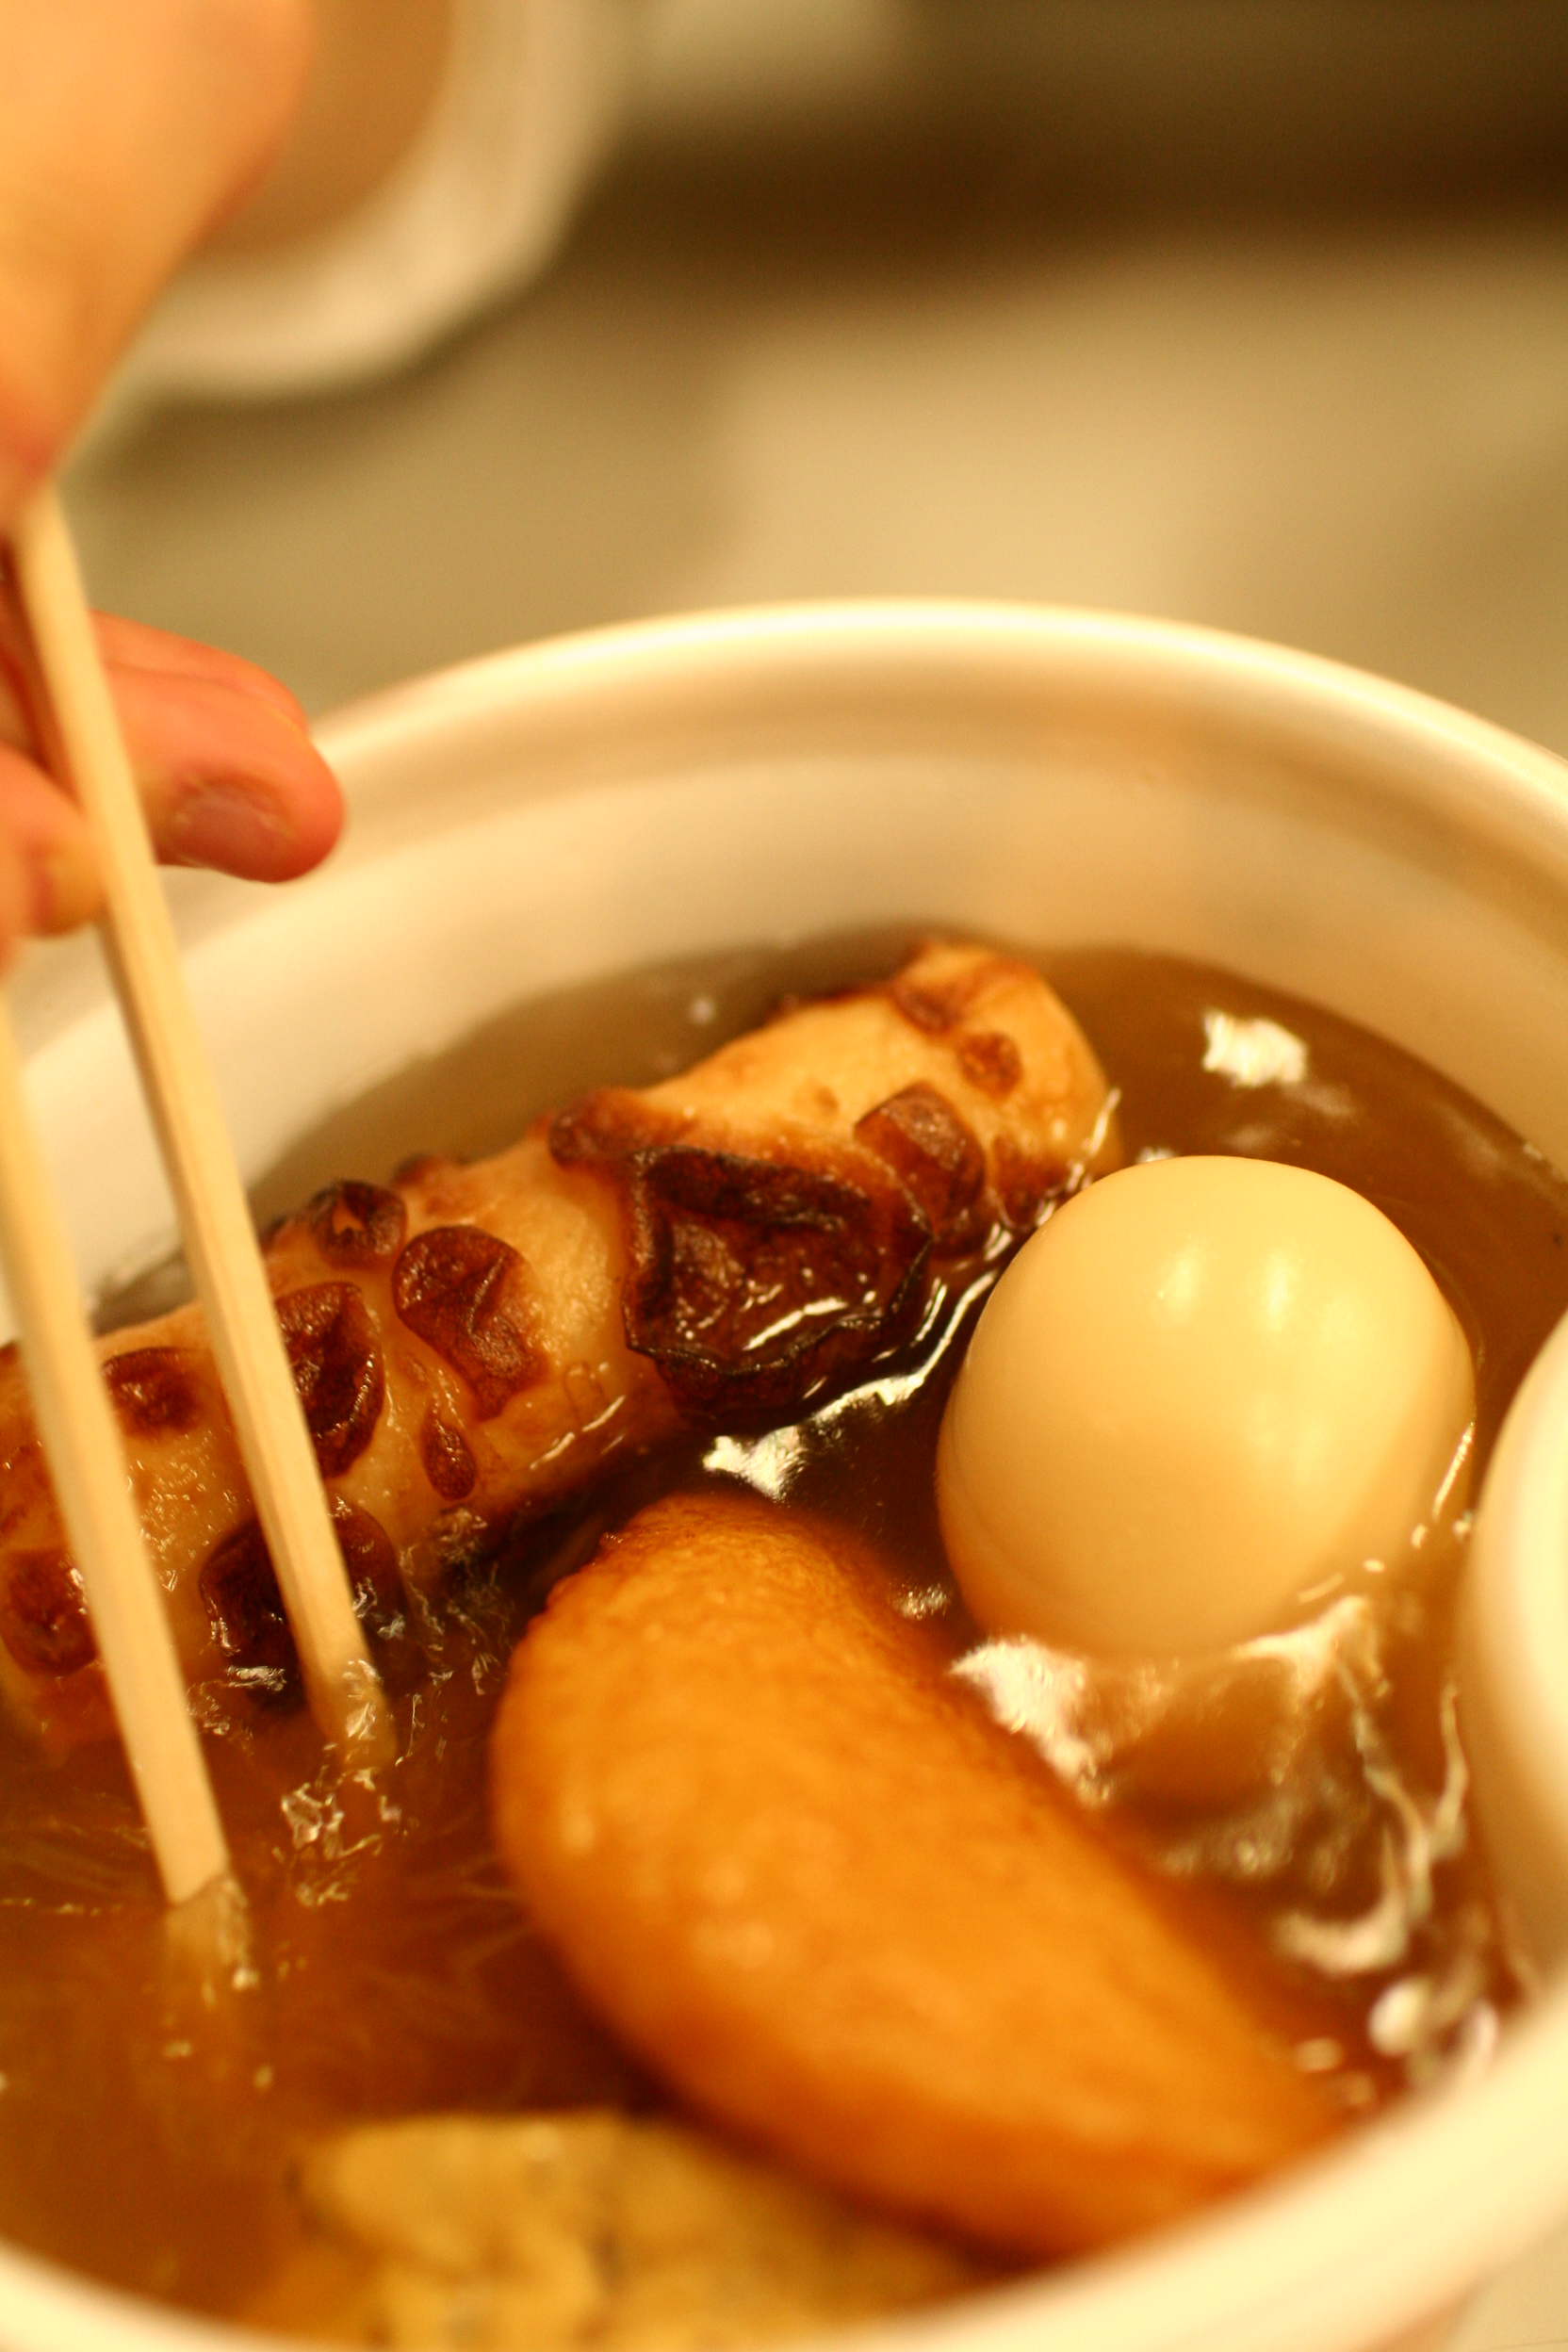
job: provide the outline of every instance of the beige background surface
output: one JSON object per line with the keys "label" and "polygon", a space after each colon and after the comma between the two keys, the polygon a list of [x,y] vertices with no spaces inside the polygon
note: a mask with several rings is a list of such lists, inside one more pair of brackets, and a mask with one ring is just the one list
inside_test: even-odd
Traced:
{"label": "beige background surface", "polygon": [[318,709],[383,681],[521,638],[643,612],[743,599],[908,591],[1050,598],[1173,614],[1292,641],[1419,683],[1568,751],[1568,12],[1560,0],[780,0],[742,11],[720,0],[651,0],[649,69],[618,157],[550,275],[401,382],[312,403],[176,414],[81,470],[76,503],[99,597],[235,645],[277,666]]}
{"label": "beige background surface", "polygon": [[[1396,676],[1568,751],[1568,9],[1557,0],[670,0],[649,8],[650,61],[627,138],[552,273],[403,380],[315,403],[172,414],[79,468],[74,501],[99,600],[237,646],[280,669],[317,710],[401,676],[537,634],[673,608],[826,594],[974,594],[1119,606],[1274,636]],[[1494,2290],[1459,2333],[1460,2352],[1568,2344],[1568,2239]]]}

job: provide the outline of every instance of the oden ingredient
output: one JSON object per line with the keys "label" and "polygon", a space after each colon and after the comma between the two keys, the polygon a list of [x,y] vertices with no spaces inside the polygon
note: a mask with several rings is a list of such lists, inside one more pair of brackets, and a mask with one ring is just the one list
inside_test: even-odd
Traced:
{"label": "oden ingredient", "polygon": [[938,1486],[948,1555],[969,1607],[982,1625],[1101,1655],[1192,1655],[1274,1631],[1373,1562],[1375,1575],[1405,1572],[1437,1524],[1463,1505],[1476,1387],[1469,1350],[1455,1316],[1416,1250],[1373,1202],[1312,1170],[1258,1159],[1200,1155],[1126,1168],[1068,1202],[1004,1273],[969,1348],[942,1428]]}
{"label": "oden ingredient", "polygon": [[983,2285],[993,2273],[983,2263],[858,2211],[837,2197],[676,2121],[598,2110],[515,2116],[433,2116],[363,2127],[316,2148],[302,2165],[301,2190],[313,2238],[246,2315],[249,2322],[416,2352],[564,2352],[580,2345],[618,2352],[714,2352],[865,2320]]}
{"label": "oden ingredient", "polygon": [[[429,1591],[450,1566],[583,1490],[608,1462],[691,1429],[792,1419],[907,1335],[952,1277],[963,1282],[998,1239],[1027,1230],[1104,1144],[1106,1084],[1074,1022],[1031,966],[974,946],[923,950],[892,980],[789,1011],[675,1078],[641,1090],[601,1089],[534,1125],[513,1150],[475,1166],[426,1159],[396,1184],[337,1184],[278,1229],[269,1244],[269,1274],[348,1564],[373,1629],[400,1626],[406,1586]],[[186,1309],[104,1344],[105,1368],[188,1675],[216,1684],[219,1709],[237,1688],[287,1693],[293,1651],[197,1311]],[[23,1719],[61,1740],[103,1735],[110,1726],[92,1639],[14,1357],[0,1366],[0,1689]]]}
{"label": "oden ingredient", "polygon": [[1203,1952],[1159,1889],[1116,1854],[1029,1756],[946,1674],[939,1639],[897,1610],[877,1562],[849,1538],[754,1498],[711,1493],[655,1504],[563,1585],[519,1647],[494,1738],[494,1803],[500,1853],[532,1913],[599,2015],[695,2106],[849,2192],[1002,2250],[1042,2255],[1096,2246],[1176,2217],[1298,2155],[1332,2130],[1330,2107],[1252,2012],[1224,1963]]}

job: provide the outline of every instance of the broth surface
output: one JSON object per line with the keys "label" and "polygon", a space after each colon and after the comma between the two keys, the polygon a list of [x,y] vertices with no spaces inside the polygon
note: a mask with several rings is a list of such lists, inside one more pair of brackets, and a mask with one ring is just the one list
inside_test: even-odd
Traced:
{"label": "broth surface", "polygon": [[[551,1578],[653,1493],[718,1472],[847,1517],[897,1557],[904,1606],[949,1622],[956,1657],[973,1648],[937,1544],[929,1462],[955,1349],[898,1363],[797,1429],[749,1440],[694,1441],[683,1456],[643,1466],[468,1580],[433,1636],[428,1674],[395,1696],[406,1751],[380,1789],[333,1790],[305,1717],[254,1714],[211,1746],[220,1801],[252,1905],[243,1983],[213,1990],[172,1945],[118,1752],[89,1748],[56,1765],[0,1729],[0,2229],[22,2243],[106,2279],[212,2312],[240,2311],[298,2234],[288,2167],[302,2138],[345,2123],[437,2109],[660,2103],[658,2092],[589,2020],[504,1886],[485,1832],[484,1735],[511,1646]],[[1253,1660],[1217,1694],[1221,1730],[1196,1757],[1156,1690],[1058,1691],[1039,1743],[1069,1731],[1095,1758],[1079,1789],[1181,1879],[1238,1889],[1282,1952],[1282,1986],[1327,1980],[1344,2027],[1310,2061],[1336,2073],[1348,2106],[1485,2039],[1513,1984],[1464,1821],[1446,1649],[1458,1542],[1414,1599],[1385,1609],[1362,1678],[1330,1675],[1308,1709],[1285,1709],[1304,1772],[1287,1801],[1265,1791],[1248,1741],[1280,1723],[1277,1655]],[[1042,958],[1119,1090],[1127,1152],[1231,1152],[1295,1160],[1355,1185],[1399,1224],[1440,1276],[1477,1354],[1480,1461],[1527,1364],[1568,1304],[1568,1187],[1536,1153],[1436,1074],[1352,1025],[1224,973],[1119,949]],[[764,1013],[779,996],[886,971],[908,939],[902,934],[689,962],[571,991],[509,1014],[437,1061],[413,1070],[293,1149],[257,1194],[266,1217],[335,1175],[381,1176],[416,1149],[478,1154],[513,1141],[534,1113],[590,1084],[644,1084],[679,1069]],[[168,1303],[162,1278],[114,1303],[121,1321]]]}

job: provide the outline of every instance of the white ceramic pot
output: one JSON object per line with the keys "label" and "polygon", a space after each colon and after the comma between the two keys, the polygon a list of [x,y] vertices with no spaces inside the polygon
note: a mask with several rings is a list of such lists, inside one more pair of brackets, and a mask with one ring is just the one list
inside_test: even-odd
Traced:
{"label": "white ceramic pot", "polygon": [[[318,878],[272,895],[199,876],[175,877],[191,972],[247,1168],[262,1169],[335,1106],[531,992],[659,957],[906,918],[1068,944],[1117,940],[1219,962],[1322,1002],[1431,1060],[1568,1165],[1568,771],[1543,752],[1421,697],[1318,661],[1196,630],[1076,612],[906,603],[742,612],[615,630],[499,657],[377,698],[323,729],[355,808],[351,843]],[[1469,1640],[1472,1735],[1505,1871],[1543,1946],[1544,1988],[1483,2081],[1402,2110],[1288,2179],[1175,2234],[880,2334],[949,2352],[1350,2352],[1411,2342],[1568,2210],[1568,1339],[1559,1339],[1500,1457],[1508,1478],[1488,1498]],[[168,1227],[162,1191],[86,950],[41,953],[19,987],[38,1096],[88,1267],[97,1276],[143,1259]],[[22,2257],[0,2255],[0,2340],[13,2352],[69,2344],[106,2352],[182,2343],[232,2352],[240,2339],[86,2288]]]}

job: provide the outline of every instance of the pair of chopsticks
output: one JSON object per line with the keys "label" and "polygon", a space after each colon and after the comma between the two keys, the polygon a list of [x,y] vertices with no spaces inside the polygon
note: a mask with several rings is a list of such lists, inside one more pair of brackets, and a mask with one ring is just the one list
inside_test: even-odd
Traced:
{"label": "pair of chopsticks", "polygon": [[[353,1767],[377,1763],[390,1751],[390,1715],[364,1641],[212,1076],[180,970],[177,946],[64,515],[53,491],[37,493],[10,536],[11,569],[35,673],[36,722],[48,765],[83,808],[96,847],[106,899],[100,929],[175,1199],[185,1247],[318,1727]],[[0,1252],[47,1459],[166,1896],[175,1905],[231,1874],[227,1847],[158,1584],[134,1509],[122,1441],[90,1334],[65,1230],[33,1129],[8,1007],[0,997]]]}

